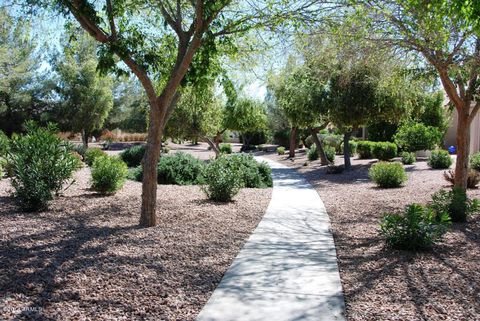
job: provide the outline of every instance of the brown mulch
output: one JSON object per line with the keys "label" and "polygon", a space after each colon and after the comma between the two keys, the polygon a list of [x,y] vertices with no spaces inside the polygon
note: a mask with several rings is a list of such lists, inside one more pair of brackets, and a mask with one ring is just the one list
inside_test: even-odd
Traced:
{"label": "brown mulch", "polygon": [[[406,167],[409,179],[404,187],[396,189],[379,189],[368,179],[368,168],[376,161],[352,159],[354,170],[340,174],[326,174],[326,169],[316,161],[304,166],[306,159],[305,154],[299,154],[293,162],[284,156],[272,155],[268,156],[287,165],[295,167],[306,176],[315,187],[325,204],[332,223],[342,283],[345,296],[347,319],[351,321],[370,320],[454,320],[469,321],[480,320],[480,215],[473,218],[467,224],[455,223],[446,235],[444,242],[437,245],[429,252],[413,253],[386,248],[383,240],[379,233],[379,220],[383,213],[402,210],[406,205],[414,202],[426,204],[431,198],[431,194],[442,188],[448,188],[449,184],[443,178],[443,170],[431,170],[424,161]],[[480,198],[480,190],[468,190],[471,197]],[[342,160],[337,156],[336,163],[341,164]]]}
{"label": "brown mulch", "polygon": [[85,168],[76,173],[76,183],[61,197],[53,201],[48,211],[40,213],[21,213],[9,195],[10,185],[6,178],[0,182],[0,319],[83,320],[193,320],[206,302],[236,255],[264,214],[271,195],[271,189],[242,189],[232,203],[222,204],[208,201],[197,186],[158,186],[158,227],[143,229],[138,227],[141,189],[141,183],[129,181],[115,196],[102,197],[89,190],[89,170]]}

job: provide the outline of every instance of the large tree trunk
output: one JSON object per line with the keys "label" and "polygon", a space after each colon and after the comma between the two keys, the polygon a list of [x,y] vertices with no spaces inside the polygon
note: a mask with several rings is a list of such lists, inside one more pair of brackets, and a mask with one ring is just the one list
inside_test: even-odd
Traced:
{"label": "large tree trunk", "polygon": [[156,209],[157,187],[157,165],[161,149],[161,142],[164,124],[160,112],[161,108],[166,108],[166,106],[162,106],[155,104],[155,106],[151,106],[150,113],[150,118],[147,141],[146,149],[144,157],[142,161],[143,172],[142,189],[142,201],[140,225],[144,227],[151,227],[156,225]]}
{"label": "large tree trunk", "polygon": [[297,127],[293,126],[291,129],[290,137],[289,152],[289,156],[290,158],[294,158],[295,156],[296,140],[297,132]]}
{"label": "large tree trunk", "polygon": [[316,148],[321,160],[321,165],[329,165],[330,163],[327,158],[323,146],[322,142],[320,140],[317,135],[318,133],[318,131],[312,128],[309,128],[312,138],[316,146]]}
{"label": "large tree trunk", "polygon": [[351,168],[350,152],[350,148],[349,143],[352,132],[353,131],[349,131],[344,134],[343,144],[344,144],[343,148],[344,154],[344,166],[345,170],[350,170]]}
{"label": "large tree trunk", "polygon": [[466,110],[461,110],[457,109],[458,113],[458,117],[456,137],[457,149],[457,156],[455,170],[455,181],[454,185],[463,189],[466,190],[467,186],[468,173],[469,161],[470,139],[470,129],[469,114],[469,110],[467,107]]}
{"label": "large tree trunk", "polygon": [[83,147],[86,149],[88,148],[88,144],[89,134],[84,130],[82,130],[81,133]]}

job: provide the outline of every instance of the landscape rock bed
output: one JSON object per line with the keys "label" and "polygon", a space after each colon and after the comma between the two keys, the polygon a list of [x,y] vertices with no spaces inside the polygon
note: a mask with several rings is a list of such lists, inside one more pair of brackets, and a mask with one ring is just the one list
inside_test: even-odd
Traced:
{"label": "landscape rock bed", "polygon": [[[326,206],[332,225],[341,277],[346,303],[346,313],[348,321],[399,320],[466,320],[480,320],[480,234],[480,216],[473,217],[467,224],[454,223],[451,230],[447,233],[443,243],[438,244],[429,252],[414,253],[386,248],[384,240],[379,236],[379,221],[384,212],[401,211],[408,204],[414,202],[426,204],[431,198],[431,194],[442,188],[449,188],[449,184],[443,178],[443,170],[431,170],[423,161],[405,167],[409,178],[404,187],[391,189],[379,189],[368,177],[368,169],[376,160],[362,160],[352,159],[353,170],[339,174],[326,174],[326,168],[320,166],[320,162],[313,162],[304,167],[306,157],[300,154],[293,162],[284,156],[272,155],[268,156],[287,165],[295,167],[306,176],[315,187]],[[480,191],[476,189],[467,191],[470,197],[480,198]],[[340,164],[343,160],[337,155],[336,163]]]}
{"label": "landscape rock bed", "polygon": [[270,200],[271,189],[242,189],[232,203],[222,204],[208,201],[198,186],[180,186],[166,185],[158,187],[158,227],[143,229],[138,227],[141,189],[141,183],[129,181],[115,196],[102,197],[89,190],[89,168],[84,168],[76,173],[76,182],[59,198],[52,202],[49,210],[41,213],[24,213],[19,211],[9,195],[10,185],[7,178],[0,182],[0,319],[71,320],[193,320],[206,302],[232,261],[262,217]]}

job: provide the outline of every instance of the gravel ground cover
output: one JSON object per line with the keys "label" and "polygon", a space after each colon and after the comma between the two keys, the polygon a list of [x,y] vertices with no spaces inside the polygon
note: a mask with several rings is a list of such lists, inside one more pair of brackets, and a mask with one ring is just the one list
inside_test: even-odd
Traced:
{"label": "gravel ground cover", "polygon": [[40,213],[20,213],[9,195],[10,185],[7,179],[0,181],[0,320],[21,319],[50,320],[193,320],[205,303],[240,249],[265,212],[271,196],[271,189],[243,189],[230,204],[221,204],[208,201],[197,186],[158,186],[158,208],[159,224],[156,228],[142,229],[138,227],[141,187],[140,183],[128,181],[121,191],[111,197],[101,197],[89,190],[89,169],[85,168],[76,173],[76,182],[59,198],[53,201],[48,211]]}
{"label": "gravel ground cover", "polygon": [[[406,166],[409,179],[404,187],[396,189],[379,189],[368,179],[368,169],[374,160],[352,160],[354,170],[340,174],[326,174],[325,169],[316,161],[303,166],[306,161],[305,155],[301,154],[293,161],[281,156],[271,154],[268,157],[297,168],[299,172],[304,173],[317,190],[325,204],[332,223],[341,277],[346,303],[346,313],[349,321],[358,320],[446,320],[467,321],[480,320],[480,215],[465,224],[455,223],[443,242],[429,252],[413,253],[388,249],[379,235],[378,221],[384,212],[393,211],[400,211],[411,202],[426,203],[434,192],[450,186],[443,178],[443,170],[430,170],[425,161]],[[471,197],[480,198],[480,190],[468,190]],[[337,156],[336,164],[342,164],[342,159]]]}

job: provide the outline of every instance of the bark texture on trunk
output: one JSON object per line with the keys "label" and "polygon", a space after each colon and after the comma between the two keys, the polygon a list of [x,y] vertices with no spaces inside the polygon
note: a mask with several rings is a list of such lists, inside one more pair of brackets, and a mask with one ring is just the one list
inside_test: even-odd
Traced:
{"label": "bark texture on trunk", "polygon": [[470,137],[470,130],[469,115],[467,111],[463,111],[458,109],[458,119],[456,136],[457,150],[457,158],[455,168],[455,182],[454,186],[459,187],[466,190],[467,186],[468,173],[469,161]]}
{"label": "bark texture on trunk", "polygon": [[88,147],[88,141],[89,137],[88,132],[87,134],[85,130],[82,130],[81,134],[82,138],[82,143],[84,148],[87,149]]}
{"label": "bark texture on trunk", "polygon": [[344,164],[345,170],[347,170],[351,169],[350,150],[350,148],[349,143],[352,132],[353,131],[351,131],[344,134],[343,144],[344,144],[343,148],[344,154]]}
{"label": "bark texture on trunk", "polygon": [[214,141],[210,138],[205,136],[204,138],[215,153],[215,158],[218,158],[220,155],[220,151],[216,141]]}
{"label": "bark texture on trunk", "polygon": [[329,165],[330,163],[327,158],[323,146],[322,142],[320,140],[317,135],[318,133],[318,131],[312,128],[309,129],[313,140],[316,146],[318,154],[319,154],[321,161],[321,165]]}
{"label": "bark texture on trunk", "polygon": [[290,158],[294,158],[295,156],[296,140],[297,132],[297,127],[293,126],[291,129],[290,137],[289,152],[289,156]]}

